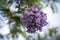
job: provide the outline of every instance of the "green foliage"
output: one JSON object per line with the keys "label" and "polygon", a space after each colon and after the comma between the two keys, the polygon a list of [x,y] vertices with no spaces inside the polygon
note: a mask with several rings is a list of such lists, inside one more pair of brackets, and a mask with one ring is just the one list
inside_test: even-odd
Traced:
{"label": "green foliage", "polygon": [[25,4],[29,5],[27,6],[30,7],[35,4],[37,3],[38,4],[41,6],[40,0],[24,0]]}
{"label": "green foliage", "polygon": [[[19,4],[15,7],[18,8],[18,11],[13,13],[13,12],[10,11],[9,8],[10,7],[12,3],[7,3],[6,0],[0,0],[0,6],[1,10],[2,10],[9,21],[8,23],[10,26],[10,34],[12,34],[12,38],[17,37],[18,37],[18,33],[22,34],[24,37],[28,37],[26,36],[26,32],[21,30],[21,28],[20,28],[22,24],[20,20],[20,16],[14,15],[17,14],[22,14],[26,9],[27,8],[29,8],[36,3],[39,5],[40,5],[41,8],[41,5],[40,0],[21,0],[21,2],[16,4]],[[14,21],[14,23],[11,27],[11,25]],[[24,8],[20,8],[24,6],[25,6]],[[29,7],[27,7],[27,6],[28,6]],[[20,12],[20,10],[21,10],[21,11]]]}
{"label": "green foliage", "polygon": [[[2,10],[9,21],[8,23],[10,26],[9,27],[10,27],[10,33],[12,35],[12,38],[15,38],[15,37],[18,38],[18,36],[19,34],[18,33],[22,34],[26,39],[29,40],[30,37],[29,36],[27,36],[26,31],[21,30],[21,26],[22,26],[22,24],[20,20],[20,16],[17,16],[16,14],[21,14],[24,13],[24,12],[27,8],[29,8],[35,4],[38,4],[40,8],[42,8],[42,4],[40,3],[40,0],[21,0],[20,3],[17,3],[18,5],[15,7],[18,8],[18,11],[17,12],[12,12],[9,10],[9,7],[11,6],[12,3],[7,3],[6,0],[0,0],[0,7],[1,9],[0,10]],[[52,36],[52,34],[56,34],[56,31],[55,28],[54,29],[49,29],[49,35]],[[38,39],[37,40],[46,40],[45,38],[46,38],[47,36],[43,38],[41,38],[41,36],[38,34],[38,37],[37,37]],[[55,8],[57,9],[56,5],[53,5],[51,4],[51,7],[53,11],[53,13]],[[56,40],[60,40],[60,36],[58,36],[56,37]],[[22,6],[23,8],[21,8]],[[12,23],[14,23],[13,25]],[[26,6],[24,7],[24,6]],[[54,7],[55,6],[55,7]],[[11,24],[12,24],[12,25]],[[35,39],[34,39],[35,40]]]}
{"label": "green foliage", "polygon": [[57,37],[56,35],[56,40],[60,40],[60,35],[58,35]]}
{"label": "green foliage", "polygon": [[24,37],[28,37],[26,36],[26,32],[21,30],[18,26],[18,28],[16,27],[15,27],[10,30],[12,35],[12,38],[16,37],[17,39],[18,37],[18,33],[22,34]]}
{"label": "green foliage", "polygon": [[[26,36],[27,35],[25,31],[22,31],[20,27],[22,26],[22,24],[20,20],[20,16],[15,15],[17,14],[21,14],[25,12],[24,11],[28,8],[29,8],[35,4],[37,4],[41,7],[39,8],[42,8],[42,3],[41,5],[40,0],[21,0],[20,3],[16,3],[19,4],[15,7],[19,9],[18,10],[17,12],[12,12],[9,10],[9,6],[10,7],[12,3],[7,3],[6,0],[0,0],[0,7],[2,11],[3,11],[5,15],[8,19],[9,20],[8,24],[10,25],[10,34],[12,34],[12,38],[16,37],[17,39],[18,37],[18,33],[22,34],[23,36],[27,38],[27,40],[29,40],[30,37]],[[56,30],[54,29],[49,29],[49,34],[51,37],[53,33],[54,35],[56,32]],[[45,40],[46,37],[43,38],[42,39],[38,33],[38,40]],[[51,8],[54,9],[53,5],[51,5]],[[60,38],[60,37],[57,37],[56,40],[60,40],[57,38]],[[14,22],[14,24],[12,26],[11,24]],[[23,8],[21,8],[22,6]],[[25,6],[26,7],[24,7],[24,6]],[[54,10],[53,9],[53,11],[54,11]],[[34,40],[35,40],[35,39],[34,38]]]}
{"label": "green foliage", "polygon": [[49,35],[52,36],[53,36],[53,33],[55,35],[57,33],[56,28],[51,28],[53,29],[49,29]]}
{"label": "green foliage", "polygon": [[42,40],[42,39],[38,33],[38,40]]}

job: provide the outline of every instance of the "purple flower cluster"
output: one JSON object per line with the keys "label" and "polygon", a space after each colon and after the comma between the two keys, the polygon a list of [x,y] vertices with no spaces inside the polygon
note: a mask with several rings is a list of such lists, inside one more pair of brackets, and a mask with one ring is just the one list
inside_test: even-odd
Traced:
{"label": "purple flower cluster", "polygon": [[36,5],[32,5],[34,6],[24,12],[23,17],[21,17],[21,19],[22,23],[26,26],[27,30],[27,32],[32,33],[37,32],[35,31],[40,30],[41,32],[42,28],[43,27],[47,25],[46,19],[47,21],[47,17],[46,14],[42,12],[42,10],[37,6],[39,5],[34,4]]}

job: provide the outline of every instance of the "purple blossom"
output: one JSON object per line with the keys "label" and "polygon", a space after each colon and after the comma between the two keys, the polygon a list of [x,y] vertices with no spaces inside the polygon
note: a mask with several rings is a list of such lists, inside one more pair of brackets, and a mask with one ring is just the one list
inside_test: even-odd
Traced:
{"label": "purple blossom", "polygon": [[33,7],[31,7],[31,8],[26,10],[23,15],[23,17],[21,17],[21,19],[22,23],[26,26],[27,30],[27,32],[32,33],[37,32],[35,31],[40,30],[41,32],[42,28],[43,27],[47,25],[46,19],[47,21],[47,17],[45,13],[43,12],[42,11],[38,6],[39,5],[33,5]]}

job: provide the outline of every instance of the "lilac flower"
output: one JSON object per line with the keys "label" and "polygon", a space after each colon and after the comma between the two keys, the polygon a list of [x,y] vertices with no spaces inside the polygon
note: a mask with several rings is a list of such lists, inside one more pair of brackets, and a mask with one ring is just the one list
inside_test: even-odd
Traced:
{"label": "lilac flower", "polygon": [[32,33],[37,32],[35,31],[40,30],[41,32],[42,28],[43,27],[47,25],[46,19],[47,21],[47,17],[45,13],[43,12],[42,11],[38,6],[39,5],[32,5],[34,6],[24,12],[23,17],[21,17],[21,19],[22,23],[26,26],[27,30],[27,32]]}

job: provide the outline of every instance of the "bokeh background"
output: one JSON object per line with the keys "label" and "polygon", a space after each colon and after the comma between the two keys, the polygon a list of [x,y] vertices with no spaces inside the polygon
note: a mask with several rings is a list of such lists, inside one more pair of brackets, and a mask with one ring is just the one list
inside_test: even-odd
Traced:
{"label": "bokeh background", "polygon": [[[60,0],[0,0],[0,40],[60,40]],[[26,9],[31,7],[34,3],[38,3],[40,7],[43,11],[43,12],[47,14],[47,20],[49,24],[47,26],[43,27],[41,32],[37,31],[36,33],[27,33],[25,30],[25,28],[23,28],[22,23],[20,21],[20,16],[22,16],[22,14]]]}

